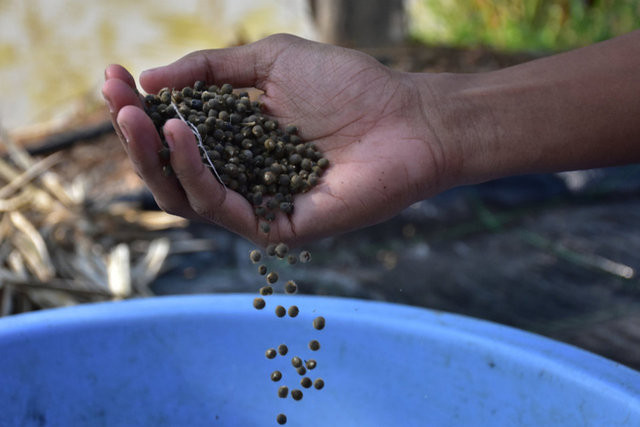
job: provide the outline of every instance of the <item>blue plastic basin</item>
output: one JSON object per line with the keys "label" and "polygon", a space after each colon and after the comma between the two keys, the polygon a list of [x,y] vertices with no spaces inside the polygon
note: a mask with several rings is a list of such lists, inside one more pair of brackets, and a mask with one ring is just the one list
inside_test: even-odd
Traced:
{"label": "blue plastic basin", "polygon": [[[515,329],[465,317],[406,306],[340,298],[268,296],[265,310],[257,311],[251,306],[254,295],[168,297],[80,306],[15,316],[0,321],[0,426],[276,426],[276,414],[286,413],[289,426],[390,426],[549,425],[640,426],[640,373],[576,348]],[[322,377],[327,385],[321,390],[300,388],[300,377],[289,363],[293,355],[317,360],[317,368],[307,373],[311,379]],[[303,390],[304,397],[299,401],[277,398],[277,387],[283,384]],[[300,306],[297,318],[277,318],[272,311],[276,304]],[[270,360],[265,357],[265,349],[287,343],[289,354]],[[327,319],[323,331],[313,330],[312,319],[319,314]],[[320,340],[321,349],[314,353],[306,347],[311,338]],[[285,377],[277,383],[270,381],[270,372],[280,369]]]}

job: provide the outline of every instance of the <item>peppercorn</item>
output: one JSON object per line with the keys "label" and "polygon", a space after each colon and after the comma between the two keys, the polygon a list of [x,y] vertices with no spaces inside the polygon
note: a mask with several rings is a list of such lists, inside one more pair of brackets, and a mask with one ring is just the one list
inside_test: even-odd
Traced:
{"label": "peppercorn", "polygon": [[281,356],[285,356],[288,352],[288,347],[284,344],[280,344],[278,347],[278,352]]}
{"label": "peppercorn", "polygon": [[313,327],[318,330],[322,330],[325,326],[325,321],[324,317],[320,316],[317,316],[313,321]]}
{"label": "peppercorn", "polygon": [[283,385],[278,388],[278,396],[281,398],[286,398],[288,394],[288,387]]}
{"label": "peppercorn", "polygon": [[294,356],[291,360],[292,366],[296,368],[299,368],[301,365],[302,367],[302,360],[300,357],[296,356]]}
{"label": "peppercorn", "polygon": [[276,350],[272,348],[266,350],[265,355],[268,359],[272,359],[276,357]]}
{"label": "peppercorn", "polygon": [[281,318],[285,316],[286,312],[286,310],[283,306],[279,305],[275,308],[275,312],[276,316]]}
{"label": "peppercorn", "polygon": [[309,251],[304,250],[300,252],[299,256],[299,260],[303,263],[307,263],[311,261],[311,255]]}
{"label": "peppercorn", "polygon": [[324,382],[321,378],[317,378],[314,383],[314,387],[318,390],[322,389],[324,386]]}
{"label": "peppercorn", "polygon": [[317,340],[313,340],[309,342],[308,346],[312,351],[316,351],[320,349],[320,344]]}
{"label": "peppercorn", "polygon": [[259,291],[261,295],[265,296],[272,295],[273,293],[273,288],[270,286],[262,286]]}
{"label": "peppercorn", "polygon": [[270,377],[272,381],[276,382],[280,381],[282,377],[282,373],[279,371],[277,370],[273,372]]}
{"label": "peppercorn", "polygon": [[[278,424],[282,425],[286,424],[287,420],[287,418],[285,414],[280,413],[280,414],[277,415],[276,420],[278,423]],[[284,397],[286,397],[285,395]]]}
{"label": "peppercorn", "polygon": [[312,384],[312,380],[308,377],[303,377],[300,382],[301,386],[305,388],[310,388]]}
{"label": "peppercorn", "polygon": [[250,259],[253,263],[257,263],[261,260],[262,256],[261,252],[259,250],[255,249],[251,251],[249,255]]}
{"label": "peppercorn", "polygon": [[298,401],[302,399],[303,395],[302,391],[298,389],[295,389],[291,391],[291,396],[294,400]]}
{"label": "peppercorn", "polygon": [[297,316],[299,314],[299,310],[297,306],[293,305],[289,307],[288,312],[289,316],[293,318]]}
{"label": "peppercorn", "polygon": [[253,301],[253,307],[259,310],[263,309],[266,305],[264,299],[260,298],[255,298]]}
{"label": "peppercorn", "polygon": [[285,257],[287,254],[289,249],[287,245],[283,243],[278,243],[275,249],[276,256],[281,259]]}
{"label": "peppercorn", "polygon": [[298,288],[296,283],[294,281],[290,280],[286,282],[284,286],[285,293],[290,294],[294,294],[296,293]]}
{"label": "peppercorn", "polygon": [[278,280],[278,274],[275,272],[273,271],[268,274],[267,273],[266,279],[267,283],[272,284],[276,283]]}

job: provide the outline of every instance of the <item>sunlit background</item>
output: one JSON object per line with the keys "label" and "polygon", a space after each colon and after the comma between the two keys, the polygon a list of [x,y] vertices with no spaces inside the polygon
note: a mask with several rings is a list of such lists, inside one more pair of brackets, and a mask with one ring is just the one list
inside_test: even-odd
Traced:
{"label": "sunlit background", "polygon": [[[192,0],[178,1],[0,0],[0,290],[0,316],[86,302],[163,294],[255,291],[256,276],[245,258],[252,245],[216,227],[199,226],[159,212],[130,166],[109,124],[100,93],[105,65],[121,62],[137,77],[143,69],[165,64],[195,50],[242,44],[282,31],[363,50],[394,69],[416,72],[481,72],[501,68],[603,40],[640,28],[640,0]],[[519,177],[456,190],[412,206],[396,218],[370,229],[316,242],[310,248],[315,257],[312,266],[285,272],[298,275],[304,293],[337,295],[413,304],[489,319],[570,342],[640,369],[640,167],[631,167]]]}

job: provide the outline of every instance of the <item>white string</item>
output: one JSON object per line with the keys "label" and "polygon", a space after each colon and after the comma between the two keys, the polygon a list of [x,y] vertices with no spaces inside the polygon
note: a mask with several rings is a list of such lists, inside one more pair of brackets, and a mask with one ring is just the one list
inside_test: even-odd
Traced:
{"label": "white string", "polygon": [[202,142],[202,138],[196,126],[190,122],[186,120],[179,111],[176,105],[172,100],[171,104],[181,121],[188,125],[196,137],[197,139],[199,148],[201,149],[209,165],[214,172],[217,179],[226,191],[227,187],[222,180],[211,160]]}

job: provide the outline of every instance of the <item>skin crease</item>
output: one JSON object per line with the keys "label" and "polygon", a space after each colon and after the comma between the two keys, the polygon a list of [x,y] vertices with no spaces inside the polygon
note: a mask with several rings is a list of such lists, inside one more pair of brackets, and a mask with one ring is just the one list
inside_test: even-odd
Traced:
{"label": "skin crease", "polygon": [[640,32],[636,31],[608,42],[493,72],[473,74],[415,74],[392,71],[364,53],[279,34],[242,47],[194,52],[169,65],[144,72],[139,78],[143,90],[152,94],[164,87],[181,88],[201,79],[209,84],[231,83],[235,87],[255,87],[262,90],[263,112],[283,124],[297,124],[302,140],[314,142],[331,162],[319,185],[307,193],[295,196],[295,212],[288,216],[279,211],[268,235],[261,232],[249,202],[233,191],[225,191],[210,172],[202,165],[193,133],[178,119],[169,120],[164,128],[175,176],[163,177],[158,152],[161,147],[159,136],[143,110],[133,77],[121,66],[111,65],[106,69],[103,90],[114,124],[135,169],[149,187],[160,207],[168,212],[188,218],[218,224],[263,246],[270,242],[284,242],[292,245],[370,225],[387,219],[413,203],[457,185],[480,182],[510,174],[574,169],[640,161],[640,96]]}

